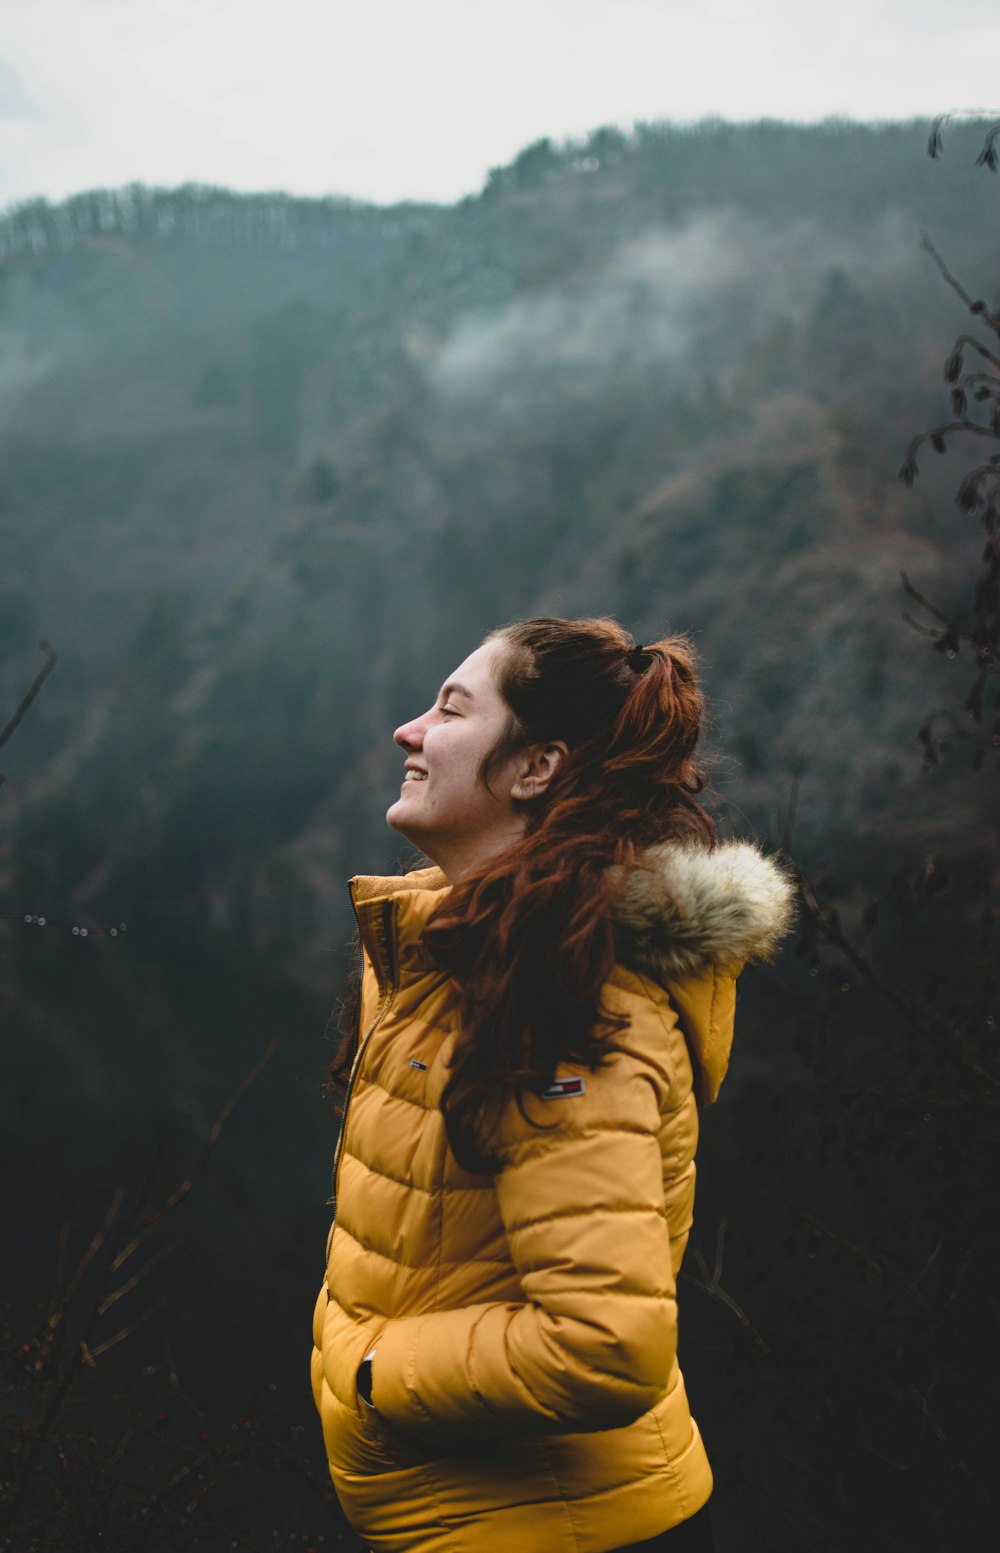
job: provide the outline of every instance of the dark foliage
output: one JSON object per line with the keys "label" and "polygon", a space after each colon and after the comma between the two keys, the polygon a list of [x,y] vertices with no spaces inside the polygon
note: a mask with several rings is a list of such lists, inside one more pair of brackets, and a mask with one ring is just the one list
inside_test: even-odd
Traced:
{"label": "dark foliage", "polygon": [[120,1189],[74,1266],[71,1225],[62,1226],[55,1282],[31,1329],[19,1328],[8,1305],[0,1334],[4,1405],[0,1420],[0,1523],[4,1553],[41,1553],[49,1547],[77,1553],[233,1548],[262,1553],[325,1542],[356,1546],[339,1516],[321,1453],[307,1446],[298,1397],[285,1397],[276,1382],[261,1383],[235,1416],[209,1409],[181,1374],[161,1312],[167,1301],[156,1293],[156,1269],[180,1244],[165,1239],[177,1210],[197,1186],[232,1111],[268,1063],[279,1043],[274,1040],[221,1111],[184,1178],[165,1191],[162,1183],[188,1119],[157,1147],[130,1205]]}

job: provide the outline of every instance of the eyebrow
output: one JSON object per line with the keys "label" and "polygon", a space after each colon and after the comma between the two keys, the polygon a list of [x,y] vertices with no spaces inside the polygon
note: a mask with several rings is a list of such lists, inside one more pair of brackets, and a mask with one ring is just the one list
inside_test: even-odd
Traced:
{"label": "eyebrow", "polygon": [[439,699],[443,698],[456,693],[465,697],[471,701],[475,699],[474,695],[467,687],[460,683],[451,681],[444,685],[439,692]]}

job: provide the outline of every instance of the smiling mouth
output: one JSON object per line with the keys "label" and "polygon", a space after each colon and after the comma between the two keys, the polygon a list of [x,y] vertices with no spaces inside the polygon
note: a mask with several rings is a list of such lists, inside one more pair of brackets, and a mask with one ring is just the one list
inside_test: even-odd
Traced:
{"label": "smiling mouth", "polygon": [[416,770],[411,770],[404,774],[403,785],[413,782],[427,781],[427,774]]}

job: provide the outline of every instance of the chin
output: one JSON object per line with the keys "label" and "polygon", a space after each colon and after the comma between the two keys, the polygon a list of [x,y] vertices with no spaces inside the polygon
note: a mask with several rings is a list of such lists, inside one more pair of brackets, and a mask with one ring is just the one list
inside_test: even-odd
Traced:
{"label": "chin", "polygon": [[388,808],[385,815],[386,823],[393,829],[400,833],[407,839],[413,839],[409,833],[409,828],[406,822],[405,813],[399,813],[400,809],[404,807],[399,800],[395,800]]}

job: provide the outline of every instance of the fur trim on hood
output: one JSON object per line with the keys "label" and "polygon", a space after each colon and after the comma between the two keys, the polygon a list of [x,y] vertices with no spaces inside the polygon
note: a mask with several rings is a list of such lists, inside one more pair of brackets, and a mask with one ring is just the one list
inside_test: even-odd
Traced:
{"label": "fur trim on hood", "polygon": [[642,853],[638,866],[627,874],[614,907],[616,949],[621,962],[647,972],[658,982],[697,975],[708,967],[735,969],[748,960],[770,960],[793,921],[794,884],[781,865],[748,842],[727,841],[712,849],[673,842],[661,843]]}

